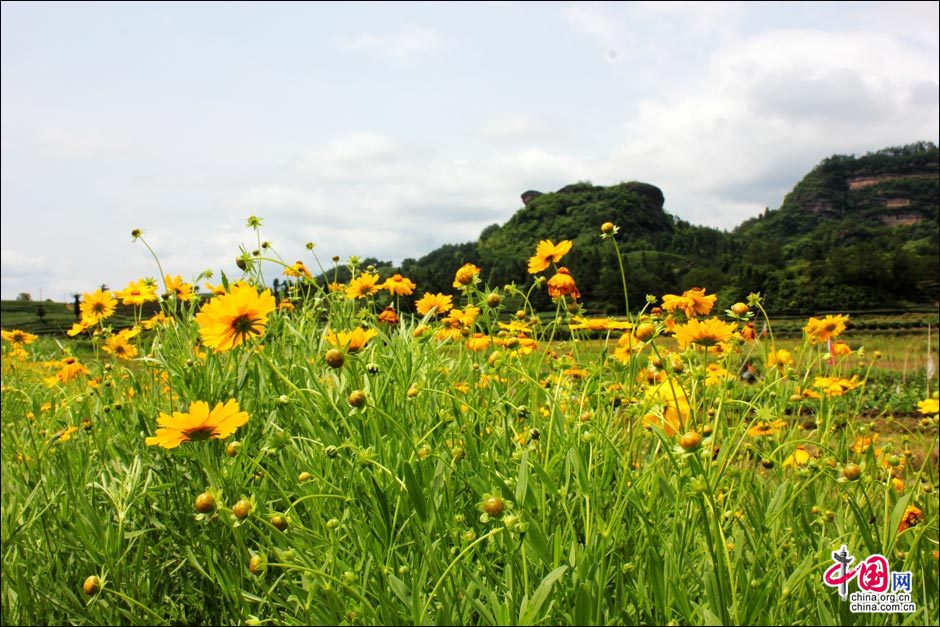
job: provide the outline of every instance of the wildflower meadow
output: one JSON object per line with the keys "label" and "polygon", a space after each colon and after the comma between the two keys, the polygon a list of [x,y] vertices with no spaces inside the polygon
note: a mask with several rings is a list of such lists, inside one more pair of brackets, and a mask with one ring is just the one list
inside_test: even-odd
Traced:
{"label": "wildflower meadow", "polygon": [[[331,276],[309,244],[304,261],[286,260],[270,247],[238,256],[238,276],[208,272],[186,280],[163,267],[141,231],[133,231],[142,253],[153,252],[157,279],[143,278],[116,292],[100,289],[84,294],[70,339],[40,338],[16,329],[4,329],[2,381],[2,620],[4,624],[670,624],[935,625],[938,621],[938,477],[935,455],[938,415],[935,379],[910,379],[917,403],[902,421],[868,403],[879,354],[852,341],[850,317],[836,313],[807,319],[799,340],[781,343],[757,293],[743,302],[720,302],[706,286],[629,303],[622,262],[623,316],[591,317],[579,306],[578,267],[565,264],[573,242],[543,240],[531,254],[526,285],[486,285],[486,270],[469,263],[456,268],[451,293],[428,293],[401,273],[385,276],[351,258],[352,278],[344,284],[314,280]],[[116,329],[109,323],[118,305],[135,307],[136,325]],[[555,306],[549,313],[532,310],[530,295],[545,290]],[[600,241],[616,250],[614,223],[598,228]],[[285,294],[268,289],[272,267],[289,286]],[[252,217],[248,225],[261,238],[262,220]]]}

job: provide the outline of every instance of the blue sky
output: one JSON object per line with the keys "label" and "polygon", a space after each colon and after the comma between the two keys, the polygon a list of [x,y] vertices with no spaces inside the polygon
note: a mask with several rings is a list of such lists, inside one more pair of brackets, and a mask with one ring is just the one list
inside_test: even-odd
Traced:
{"label": "blue sky", "polygon": [[473,240],[488,223],[503,222],[522,206],[518,195],[528,189],[550,191],[582,179],[601,185],[640,179],[663,189],[667,211],[692,222],[728,229],[771,206],[822,158],[940,137],[939,3],[519,3],[403,4],[2,3],[2,231],[2,296],[9,299],[24,291],[61,301],[105,282],[115,289],[158,270],[144,247],[131,241],[130,230],[141,227],[169,272],[190,277],[208,268],[233,274],[238,245],[254,246],[244,220],[253,213],[264,218],[264,235],[286,260],[309,259],[304,243],[312,241],[321,260],[360,254],[394,261],[419,256],[444,243]]}

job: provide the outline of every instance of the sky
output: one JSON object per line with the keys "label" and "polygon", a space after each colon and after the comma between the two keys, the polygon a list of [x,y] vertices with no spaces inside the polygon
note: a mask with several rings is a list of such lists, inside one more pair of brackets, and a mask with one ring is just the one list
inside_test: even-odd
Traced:
{"label": "sky", "polygon": [[240,247],[256,248],[255,235],[245,224],[250,214],[263,218],[262,236],[289,263],[300,259],[315,269],[307,241],[326,267],[332,256],[370,256],[398,263],[447,243],[472,242],[487,225],[504,222],[523,206],[519,195],[526,190],[552,191],[581,180],[604,186],[637,179],[662,188],[667,212],[693,223],[727,229],[781,203],[784,196],[812,167],[833,154],[858,154],[917,141],[940,142],[940,16],[937,2],[791,3],[682,2],[590,3],[74,3],[2,2],[0,118],[2,299],[22,293],[63,302],[104,283],[117,290],[136,278],[158,275],[157,264],[131,231],[139,227],[167,272],[189,279],[207,269],[237,277],[234,261]]}

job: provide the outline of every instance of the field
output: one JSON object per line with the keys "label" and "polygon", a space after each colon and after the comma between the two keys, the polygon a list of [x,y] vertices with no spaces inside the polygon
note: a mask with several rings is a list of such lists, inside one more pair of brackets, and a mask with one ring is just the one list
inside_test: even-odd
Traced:
{"label": "field", "polygon": [[[4,332],[2,419],[2,619],[4,624],[934,624],[938,623],[937,378],[928,372],[926,332],[898,335],[847,329],[842,315],[802,320],[799,335],[776,340],[756,294],[746,303],[717,303],[703,290],[659,296],[627,320],[578,318],[576,279],[557,265],[567,250],[535,251],[532,284],[499,291],[478,283],[479,268],[456,268],[453,295],[424,294],[402,276],[381,282],[366,268],[356,268],[351,283],[276,304],[249,259],[242,282],[224,283],[203,300],[169,274],[160,289],[140,283],[117,294],[87,293],[76,341]],[[881,613],[854,613],[833,582],[842,546],[862,569],[846,582],[849,592],[888,590],[899,609]],[[545,288],[558,304],[553,316],[505,310],[503,302]],[[122,331],[111,322],[117,299],[127,302],[138,324]],[[418,316],[397,315],[395,304],[415,298]],[[161,292],[161,314],[139,312]],[[295,263],[284,273],[304,280],[307,268]]]}

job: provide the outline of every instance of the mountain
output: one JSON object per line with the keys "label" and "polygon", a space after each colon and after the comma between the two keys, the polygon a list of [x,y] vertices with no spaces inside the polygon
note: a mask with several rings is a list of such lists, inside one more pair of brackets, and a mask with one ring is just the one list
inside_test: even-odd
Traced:
{"label": "mountain", "polygon": [[[853,310],[935,303],[940,295],[940,243],[938,237],[940,202],[940,156],[934,143],[920,142],[860,156],[834,156],[824,160],[795,185],[780,207],[746,221],[730,232],[690,224],[664,211],[664,193],[655,185],[633,181],[605,187],[582,181],[545,194],[531,189],[522,194],[523,205],[505,224],[486,227],[475,242],[445,245],[420,258],[403,260],[400,271],[419,285],[419,291],[451,293],[455,270],[468,261],[482,267],[484,281],[493,287],[530,282],[526,264],[541,239],[572,240],[575,246],[562,262],[575,277],[586,309],[598,313],[623,313],[623,294],[617,259],[611,242],[600,240],[600,224],[611,221],[620,227],[616,240],[622,254],[631,305],[641,306],[647,293],[657,296],[699,286],[720,294],[725,304],[744,299],[751,292],[761,292],[770,311],[815,312],[827,310]],[[533,292],[534,305],[547,309],[552,305],[543,289]],[[381,268],[383,276],[397,269]]]}

